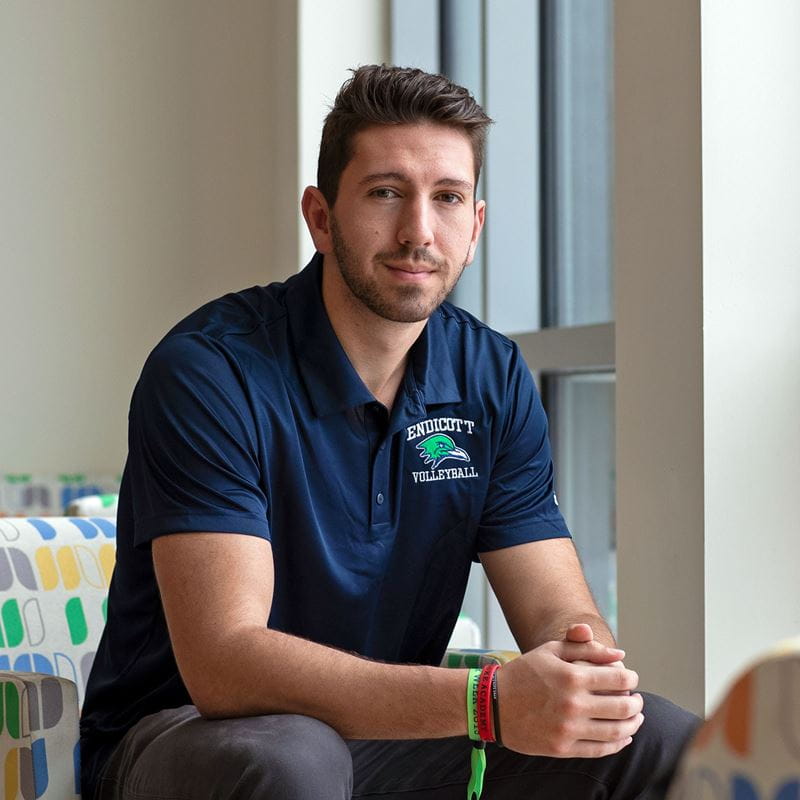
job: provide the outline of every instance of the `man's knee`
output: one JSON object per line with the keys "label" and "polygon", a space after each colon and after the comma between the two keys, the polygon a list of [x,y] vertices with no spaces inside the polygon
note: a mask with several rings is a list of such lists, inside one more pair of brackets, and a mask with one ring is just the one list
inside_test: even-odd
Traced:
{"label": "man's knee", "polygon": [[201,718],[192,706],[179,709],[170,709],[142,720],[129,734],[105,766],[99,798],[112,800],[171,797],[212,798],[216,800],[249,800],[256,797],[267,797],[271,800],[349,800],[352,792],[352,760],[346,744],[332,728],[319,720],[298,715],[271,715],[208,721]]}
{"label": "man's knee", "polygon": [[666,757],[674,759],[678,757],[701,722],[697,716],[658,695],[642,692],[644,703],[643,713],[645,717],[645,721],[633,740],[638,739],[641,746],[662,751]]}
{"label": "man's knee", "polygon": [[678,761],[689,740],[701,722],[697,716],[660,696],[643,692],[645,721],[633,738],[633,743],[621,753],[624,782],[632,785],[649,786],[649,791],[642,795],[643,798],[657,798],[663,796],[675,770]]}
{"label": "man's knee", "polygon": [[[236,764],[237,773],[230,797],[247,797],[264,796],[276,800],[318,800],[323,797],[335,800],[349,800],[352,793],[352,762],[349,750],[340,736],[328,725],[315,719],[298,715],[282,715],[265,718],[252,718],[222,745],[223,755],[229,764]],[[267,720],[268,724],[259,730],[258,720]]]}

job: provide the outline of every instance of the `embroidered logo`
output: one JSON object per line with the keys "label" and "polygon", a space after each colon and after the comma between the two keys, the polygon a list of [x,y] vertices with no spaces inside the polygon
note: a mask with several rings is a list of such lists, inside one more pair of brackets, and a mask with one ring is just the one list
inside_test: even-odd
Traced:
{"label": "embroidered logo", "polygon": [[448,459],[452,459],[469,462],[470,458],[469,454],[461,448],[457,447],[453,439],[445,434],[438,433],[428,436],[416,445],[417,449],[421,451],[419,454],[425,464],[431,464],[431,470],[435,470],[442,462]]}
{"label": "embroidered logo", "polygon": [[425,483],[433,481],[470,479],[480,477],[474,466],[449,466],[439,469],[440,465],[447,460],[469,463],[472,459],[466,449],[459,447],[449,433],[453,433],[462,436],[471,436],[475,427],[475,421],[449,417],[441,417],[421,421],[407,427],[407,442],[419,441],[415,445],[418,455],[431,470],[412,470],[414,483]]}

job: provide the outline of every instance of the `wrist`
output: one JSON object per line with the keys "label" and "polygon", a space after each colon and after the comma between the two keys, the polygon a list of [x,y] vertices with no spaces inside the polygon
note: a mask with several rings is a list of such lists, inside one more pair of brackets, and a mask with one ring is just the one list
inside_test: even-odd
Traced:
{"label": "wrist", "polygon": [[468,735],[470,739],[477,743],[492,742],[498,741],[499,717],[497,678],[499,664],[489,664],[480,669],[470,669],[467,676],[466,699],[466,711]]}

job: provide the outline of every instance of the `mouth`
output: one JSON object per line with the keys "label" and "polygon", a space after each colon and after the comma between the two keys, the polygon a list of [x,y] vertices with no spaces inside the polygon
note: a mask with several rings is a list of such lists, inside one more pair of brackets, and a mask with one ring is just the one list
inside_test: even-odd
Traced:
{"label": "mouth", "polygon": [[425,264],[390,263],[384,262],[382,263],[392,275],[401,280],[411,282],[420,282],[425,280],[437,270]]}

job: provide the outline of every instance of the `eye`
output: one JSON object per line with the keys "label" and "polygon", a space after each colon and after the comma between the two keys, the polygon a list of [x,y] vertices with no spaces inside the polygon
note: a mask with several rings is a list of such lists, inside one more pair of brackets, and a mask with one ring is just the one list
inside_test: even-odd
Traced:
{"label": "eye", "polygon": [[462,197],[458,194],[454,192],[443,192],[437,195],[437,199],[447,204],[457,204],[462,202]]}
{"label": "eye", "polygon": [[381,199],[391,199],[399,196],[397,192],[393,189],[389,187],[378,187],[369,191],[369,195]]}

